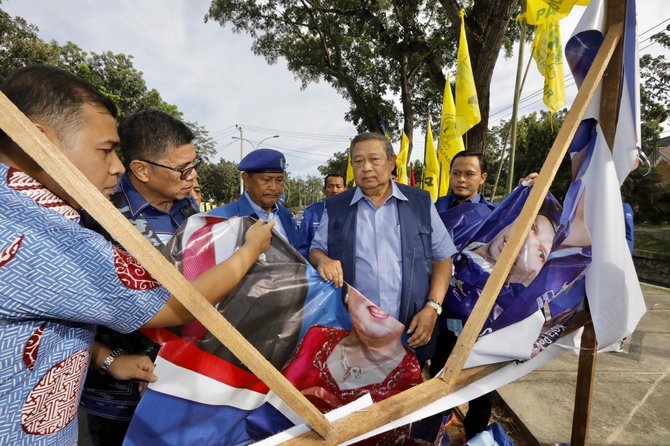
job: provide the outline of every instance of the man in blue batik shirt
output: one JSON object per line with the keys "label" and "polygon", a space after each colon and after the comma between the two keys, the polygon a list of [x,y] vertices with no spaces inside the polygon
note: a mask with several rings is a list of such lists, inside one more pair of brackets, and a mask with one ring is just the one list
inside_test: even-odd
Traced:
{"label": "man in blue batik shirt", "polygon": [[251,216],[267,221],[276,220],[275,231],[293,246],[297,248],[297,234],[291,211],[278,202],[283,191],[285,166],[286,162],[283,154],[277,150],[269,149],[257,149],[245,156],[241,161],[238,167],[246,190],[239,199],[229,204],[215,208],[208,213],[212,215],[227,218],[238,216]]}
{"label": "man in blue batik shirt", "polygon": [[[325,200],[313,204],[305,208],[303,216],[298,232],[298,251],[307,259],[311,243],[318,228],[325,208]],[[346,190],[345,179],[341,174],[327,174],[324,180],[324,186],[323,191],[326,199]]]}
{"label": "man in blue batik shirt", "polygon": [[[0,443],[15,445],[73,445],[77,443],[77,412],[82,383],[88,367],[101,368],[121,379],[153,380],[153,364],[125,363],[115,355],[91,351],[96,326],[104,325],[120,332],[130,332],[139,328],[179,325],[192,321],[192,315],[129,254],[105,240],[101,235],[79,226],[81,205],[4,132],[0,132],[0,339],[3,346],[0,355]],[[32,123],[106,198],[110,196],[124,168],[115,152],[119,142],[115,121],[116,109],[113,103],[82,79],[55,67],[33,66],[14,71],[3,80],[0,89]],[[211,304],[217,304],[233,289],[269,245],[272,226],[258,223],[248,230],[245,245],[230,258],[202,274],[191,282]]]}
{"label": "man in blue batik shirt", "polygon": [[442,304],[451,276],[451,256],[457,252],[427,192],[391,181],[391,173],[397,160],[390,142],[382,135],[377,133],[363,133],[353,138],[350,150],[355,182],[358,186],[328,199],[320,226],[311,245],[310,260],[325,280],[333,281],[336,286],[342,286],[344,281],[352,285],[389,315],[408,326],[409,345],[417,350],[418,361],[423,362],[432,356],[435,323],[442,309]]}

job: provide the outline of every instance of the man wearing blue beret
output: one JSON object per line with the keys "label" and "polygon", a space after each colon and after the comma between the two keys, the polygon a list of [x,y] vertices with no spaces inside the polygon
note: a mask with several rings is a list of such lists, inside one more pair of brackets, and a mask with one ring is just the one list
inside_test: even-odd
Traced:
{"label": "man wearing blue beret", "polygon": [[291,212],[278,202],[283,190],[285,163],[285,157],[281,152],[271,149],[258,149],[251,152],[242,159],[238,167],[246,190],[239,199],[229,204],[215,208],[208,214],[227,218],[238,216],[251,216],[268,221],[275,220],[277,224],[274,228],[276,232],[295,247],[297,243],[297,234]]}

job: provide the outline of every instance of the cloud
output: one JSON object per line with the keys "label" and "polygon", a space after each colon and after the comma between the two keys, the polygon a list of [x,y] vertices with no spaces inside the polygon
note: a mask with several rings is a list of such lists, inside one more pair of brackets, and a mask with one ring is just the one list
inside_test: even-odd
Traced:
{"label": "cloud", "polygon": [[[244,130],[244,137],[256,142],[274,134],[281,134],[280,138],[268,141],[286,154],[292,174],[297,176],[318,175],[316,167],[328,159],[333,152],[343,150],[356,132],[354,126],[343,119],[349,104],[326,83],[311,84],[303,91],[282,60],[274,65],[268,65],[265,60],[251,52],[251,40],[246,34],[236,34],[214,22],[203,23],[211,0],[122,0],[105,2],[92,0],[5,0],[1,7],[12,15],[19,15],[40,28],[40,37],[46,40],[71,41],[88,51],[100,52],[109,50],[134,56],[134,67],[143,72],[148,88],[156,88],[166,101],[177,105],[189,121],[196,121],[207,128],[219,143],[219,156],[239,162],[239,144],[230,136],[239,136],[233,125],[240,124]],[[491,90],[491,113],[507,109],[492,119],[510,119],[517,58],[505,59],[501,55],[494,73]],[[639,2],[639,28],[644,31],[658,22],[657,12],[663,10],[661,0]],[[542,80],[532,65],[523,93],[527,95],[542,89]],[[413,160],[423,157],[424,135],[415,131]],[[521,114],[544,108],[540,97],[528,101]],[[563,28],[562,36],[565,42],[578,18],[578,11]],[[339,135],[340,139],[296,137],[295,133],[322,135]],[[573,99],[575,92],[574,88],[567,99]]]}

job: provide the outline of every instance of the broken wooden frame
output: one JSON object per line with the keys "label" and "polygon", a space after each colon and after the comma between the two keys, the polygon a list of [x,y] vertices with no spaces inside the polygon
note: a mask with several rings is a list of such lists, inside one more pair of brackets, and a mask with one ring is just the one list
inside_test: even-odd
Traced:
{"label": "broken wooden frame", "polygon": [[[514,241],[505,246],[485,287],[446,365],[444,374],[373,405],[364,412],[355,413],[331,423],[289,382],[180,274],[175,274],[174,266],[159,254],[149,243],[86,178],[4,95],[0,92],[0,128],[21,147],[118,241],[224,345],[301,417],[314,430],[286,444],[337,444],[356,437],[413,412],[428,404],[496,371],[507,364],[496,364],[463,370],[464,365],[503,284],[526,237],[580,122],[623,35],[623,20],[608,26],[608,31],[599,51],[554,143],[509,238]],[[587,311],[576,317],[566,334],[591,322]],[[578,415],[588,422],[588,410]],[[575,422],[583,425],[585,421],[575,418]]]}
{"label": "broken wooden frame", "polygon": [[[375,404],[363,412],[355,413],[334,422],[332,444],[336,444],[356,437],[413,412],[422,407],[502,368],[506,363],[496,364],[463,370],[464,365],[477,339],[526,237],[566,152],[623,34],[623,23],[618,23],[609,27],[599,51],[556,138],[523,208],[512,229],[508,242],[504,248],[446,364],[443,375]],[[284,443],[288,445],[325,444],[318,436],[311,432]],[[587,310],[578,316],[565,334],[583,326],[592,326]],[[588,409],[582,419],[575,421],[582,426],[588,419]]]}

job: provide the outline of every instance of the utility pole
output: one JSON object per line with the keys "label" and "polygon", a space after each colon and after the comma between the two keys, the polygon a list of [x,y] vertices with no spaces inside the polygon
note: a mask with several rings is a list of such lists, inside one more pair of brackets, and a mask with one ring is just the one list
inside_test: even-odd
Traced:
{"label": "utility pole", "polygon": [[[239,130],[240,137],[240,164],[243,158],[243,145],[244,141],[243,136],[243,131],[242,127],[236,124],[236,129]],[[239,178],[240,184],[240,196],[243,194],[244,190],[243,181],[241,175],[241,171],[240,173],[240,180]]]}

